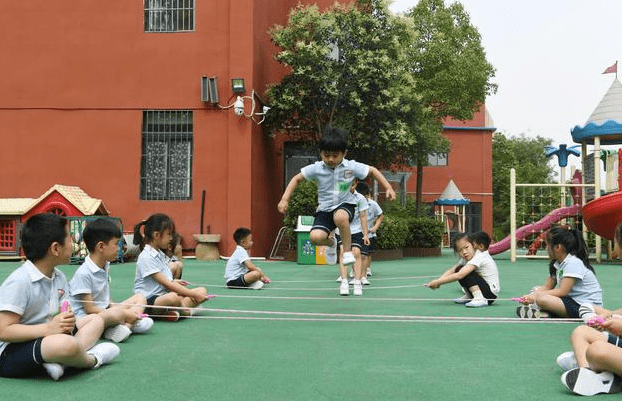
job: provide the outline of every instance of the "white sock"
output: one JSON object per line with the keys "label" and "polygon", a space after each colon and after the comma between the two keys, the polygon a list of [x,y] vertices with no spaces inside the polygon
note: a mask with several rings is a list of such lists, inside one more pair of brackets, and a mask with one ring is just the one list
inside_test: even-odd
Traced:
{"label": "white sock", "polygon": [[477,291],[471,291],[472,294],[474,299],[485,299],[481,291],[479,290],[475,290]]}

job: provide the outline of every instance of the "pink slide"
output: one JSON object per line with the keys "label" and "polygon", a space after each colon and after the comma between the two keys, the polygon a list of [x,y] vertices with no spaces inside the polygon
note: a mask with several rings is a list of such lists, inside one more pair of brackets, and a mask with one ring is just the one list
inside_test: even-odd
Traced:
{"label": "pink slide", "polygon": [[[548,228],[551,224],[563,219],[564,218],[578,214],[580,209],[580,205],[574,205],[572,206],[559,208],[552,211],[545,216],[540,220],[532,224],[526,225],[517,229],[516,232],[516,236],[517,240],[521,240],[540,231]],[[510,237],[509,235],[502,240],[491,244],[489,248],[489,253],[492,255],[500,253],[510,248]]]}

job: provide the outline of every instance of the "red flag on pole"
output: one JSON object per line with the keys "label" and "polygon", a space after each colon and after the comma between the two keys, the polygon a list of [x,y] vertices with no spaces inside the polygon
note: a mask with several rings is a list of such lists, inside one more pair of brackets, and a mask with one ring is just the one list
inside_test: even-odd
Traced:
{"label": "red flag on pole", "polygon": [[617,60],[616,63],[613,65],[607,68],[603,73],[604,74],[612,73],[616,73],[617,75]]}

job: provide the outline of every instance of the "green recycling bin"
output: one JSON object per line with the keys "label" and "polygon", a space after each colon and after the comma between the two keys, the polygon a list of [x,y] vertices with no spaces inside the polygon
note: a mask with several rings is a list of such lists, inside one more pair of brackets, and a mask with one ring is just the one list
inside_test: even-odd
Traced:
{"label": "green recycling bin", "polygon": [[294,231],[297,233],[297,264],[316,264],[316,257],[317,251],[316,246],[311,243],[309,234],[313,225],[314,220],[313,216],[298,216],[297,226]]}

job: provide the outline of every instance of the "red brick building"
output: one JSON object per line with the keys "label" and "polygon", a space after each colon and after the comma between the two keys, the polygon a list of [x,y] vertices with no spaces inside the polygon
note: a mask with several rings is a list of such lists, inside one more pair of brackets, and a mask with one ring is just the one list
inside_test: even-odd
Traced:
{"label": "red brick building", "polygon": [[[253,228],[256,245],[253,254],[267,256],[283,220],[276,207],[285,184],[283,145],[272,141],[251,119],[215,105],[212,97],[202,102],[201,77],[216,77],[220,105],[227,106],[235,100],[231,78],[244,79],[245,114],[250,115],[253,91],[261,96],[269,83],[278,82],[285,71],[273,58],[275,50],[266,31],[275,24],[286,24],[289,10],[300,0],[245,0],[227,1],[163,0],[55,1],[31,0],[1,2],[0,47],[0,119],[2,127],[0,198],[36,197],[55,184],[81,187],[88,194],[104,201],[111,215],[121,218],[126,229],[155,212],[170,214],[184,238],[184,247],[193,247],[192,235],[201,231],[202,194],[205,190],[204,227],[222,235],[220,253],[229,254],[234,247],[231,235],[239,225]],[[490,193],[491,177],[481,173],[490,167],[490,131],[451,128],[448,132],[454,144],[447,166],[425,168],[425,196],[442,191],[449,175],[472,202],[481,198],[483,229],[487,229],[492,215],[490,201],[477,194]],[[332,4],[334,0],[312,0],[323,8]],[[256,112],[261,112],[261,98],[256,96]],[[483,120],[474,122],[472,126],[483,127]]]}

